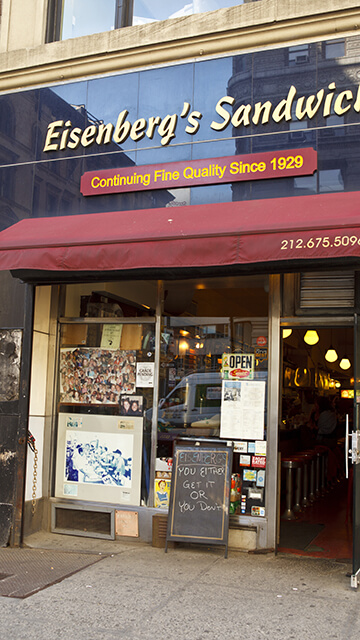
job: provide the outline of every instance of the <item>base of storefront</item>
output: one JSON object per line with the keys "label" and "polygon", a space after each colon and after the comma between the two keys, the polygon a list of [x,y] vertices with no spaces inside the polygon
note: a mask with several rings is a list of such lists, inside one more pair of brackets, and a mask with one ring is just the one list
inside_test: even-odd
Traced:
{"label": "base of storefront", "polygon": [[[128,541],[146,543],[159,547],[165,547],[167,522],[167,511],[163,509],[150,508],[145,506],[125,508],[121,505],[109,505],[105,507],[101,504],[85,502],[66,502],[56,499],[41,499],[36,501],[35,505],[30,501],[25,502],[24,533],[25,538],[41,531],[48,531],[58,534],[118,541]],[[246,522],[235,521],[231,523],[229,531],[229,548],[241,551],[252,551],[266,548],[266,519],[245,518]]]}

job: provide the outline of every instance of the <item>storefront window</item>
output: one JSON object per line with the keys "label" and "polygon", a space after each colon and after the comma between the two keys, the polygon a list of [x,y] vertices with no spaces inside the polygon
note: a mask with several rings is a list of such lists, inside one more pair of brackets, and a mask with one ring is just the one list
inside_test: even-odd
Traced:
{"label": "storefront window", "polygon": [[82,284],[71,284],[66,287],[64,312],[62,315],[67,318],[106,317],[133,317],[154,316],[156,307],[157,283],[153,281],[138,281],[134,282],[121,282]]}
{"label": "storefront window", "polygon": [[[155,353],[155,319],[151,317],[150,305],[138,303],[137,297],[141,295],[141,283],[134,283],[127,288],[127,283],[103,283],[96,285],[68,285],[65,292],[65,316],[60,320],[60,340],[58,378],[58,407],[55,497],[130,505],[146,504],[149,496],[151,438],[151,420],[146,418],[153,405]],[[148,282],[148,294],[143,298],[152,301],[152,283]]]}
{"label": "storefront window", "polygon": [[236,442],[234,453],[233,474],[234,488],[231,509],[232,514],[264,515],[264,470],[266,463],[266,388],[268,365],[268,278],[255,276],[165,283],[164,310],[161,334],[157,458],[156,483],[167,473],[165,461],[172,457],[174,440],[179,437],[202,438],[227,438]]}
{"label": "storefront window", "polygon": [[58,421],[55,496],[124,504],[139,505],[141,500],[147,501],[149,482],[149,460],[151,433],[151,423],[144,418],[153,405],[153,380],[155,349],[155,328],[153,323],[102,322],[98,323],[61,323],[59,365]]}

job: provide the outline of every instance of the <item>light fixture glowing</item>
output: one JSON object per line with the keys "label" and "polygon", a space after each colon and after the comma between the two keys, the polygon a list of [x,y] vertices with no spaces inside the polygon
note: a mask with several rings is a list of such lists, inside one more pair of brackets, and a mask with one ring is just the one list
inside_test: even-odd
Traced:
{"label": "light fixture glowing", "polygon": [[351,363],[348,357],[346,356],[344,356],[341,360],[338,366],[344,370],[350,369],[349,368],[351,367]]}
{"label": "light fixture glowing", "polygon": [[309,345],[316,345],[319,340],[319,336],[316,330],[307,330],[304,336],[304,342],[308,344]]}
{"label": "light fixture glowing", "polygon": [[184,329],[180,329],[180,334],[183,336],[187,336],[189,335],[189,331]]}
{"label": "light fixture glowing", "polygon": [[331,363],[335,362],[338,358],[338,355],[336,351],[333,347],[334,346],[330,346],[325,355],[325,359],[329,362]]}
{"label": "light fixture glowing", "polygon": [[292,333],[292,329],[286,328],[284,330],[283,328],[282,335],[283,339],[285,339],[289,337]]}
{"label": "light fixture glowing", "polygon": [[189,349],[189,343],[185,340],[181,340],[179,343],[179,351],[181,351],[183,352]]}
{"label": "light fixture glowing", "polygon": [[341,386],[341,383],[338,381],[335,382],[335,387],[338,388],[342,387]]}

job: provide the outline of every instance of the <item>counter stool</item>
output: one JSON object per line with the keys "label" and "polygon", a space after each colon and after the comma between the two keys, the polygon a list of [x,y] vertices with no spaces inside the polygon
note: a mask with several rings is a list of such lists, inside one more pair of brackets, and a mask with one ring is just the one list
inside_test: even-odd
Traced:
{"label": "counter stool", "polygon": [[316,493],[317,497],[325,495],[326,489],[327,471],[328,459],[328,448],[323,445],[318,445],[314,448],[317,456],[316,465]]}
{"label": "counter stool", "polygon": [[[290,520],[296,519],[294,512],[301,510],[300,500],[301,490],[301,475],[303,464],[303,460],[295,455],[283,458],[281,462],[282,468],[284,468],[286,473],[286,506],[285,511],[282,516],[283,519]],[[292,505],[293,499],[294,471],[296,469],[296,480],[294,506]]]}
{"label": "counter stool", "polygon": [[314,450],[309,450],[304,453],[310,454],[309,461],[309,471],[310,471],[308,479],[308,503],[313,503],[315,500],[315,486],[316,468],[316,464],[317,456]]}
{"label": "counter stool", "polygon": [[301,506],[305,508],[312,502],[314,501],[314,496],[313,492],[314,488],[314,477],[315,459],[315,455],[314,451],[308,450],[310,451],[302,451],[297,454],[297,456],[303,459],[303,494],[302,499]]}

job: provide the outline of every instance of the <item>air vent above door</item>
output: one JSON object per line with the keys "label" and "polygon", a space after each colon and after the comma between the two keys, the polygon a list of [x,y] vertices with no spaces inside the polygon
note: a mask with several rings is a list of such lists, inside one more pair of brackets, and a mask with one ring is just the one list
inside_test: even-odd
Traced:
{"label": "air vent above door", "polygon": [[342,310],[353,311],[355,303],[355,273],[351,271],[319,272],[302,273],[300,276],[299,311],[313,310],[335,310],[340,311]]}

